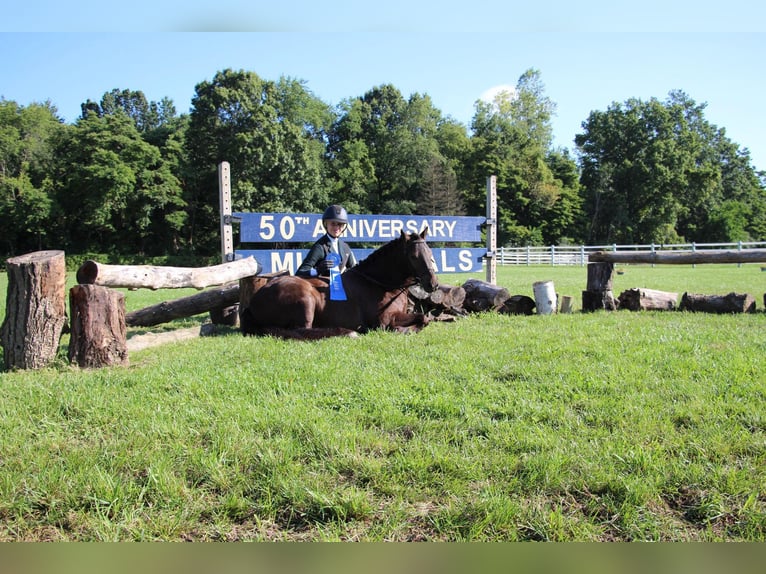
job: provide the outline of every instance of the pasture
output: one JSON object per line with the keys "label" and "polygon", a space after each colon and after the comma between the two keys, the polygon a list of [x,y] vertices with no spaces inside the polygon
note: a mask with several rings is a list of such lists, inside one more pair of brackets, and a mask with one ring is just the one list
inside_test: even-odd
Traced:
{"label": "pasture", "polygon": [[[415,335],[375,332],[360,337],[304,342],[244,337],[235,329],[220,328],[217,335],[135,352],[130,367],[85,371],[66,364],[66,335],[57,365],[36,372],[0,372],[0,541],[242,541],[246,540],[397,541],[511,541],[766,540],[766,314],[763,309],[766,275],[757,265],[699,265],[693,266],[618,266],[625,272],[615,277],[614,294],[633,287],[704,293],[750,292],[757,299],[758,313],[745,315],[712,315],[672,312],[578,312],[587,275],[584,267],[500,267],[497,282],[512,294],[532,295],[532,282],[553,279],[558,294],[574,296],[576,313],[542,316],[475,315],[452,323],[434,323]],[[194,290],[125,292],[128,311],[193,293]],[[202,315],[156,328],[162,330],[197,324],[207,319]],[[0,277],[0,318],[5,316],[6,275]],[[458,284],[475,275],[441,275],[442,283]]]}

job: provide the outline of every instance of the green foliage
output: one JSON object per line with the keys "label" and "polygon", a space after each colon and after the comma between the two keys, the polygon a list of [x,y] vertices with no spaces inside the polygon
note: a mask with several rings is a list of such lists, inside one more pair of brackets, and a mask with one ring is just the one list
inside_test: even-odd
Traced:
{"label": "green foliage", "polygon": [[755,240],[763,227],[756,219],[733,226],[721,225],[722,208],[731,215],[733,207],[723,208],[724,202],[737,201],[743,209],[762,214],[764,207],[764,190],[750,164],[748,152],[739,152],[722,131],[704,120],[704,105],[697,105],[684,92],[671,92],[665,103],[653,98],[646,102],[633,98],[622,104],[615,103],[604,112],[592,112],[584,126],[585,132],[577,136],[575,141],[580,150],[586,215],[590,221],[587,241],[591,243],[649,243],[678,238],[700,242],[712,240],[710,232],[720,241],[738,240],[746,233]]}
{"label": "green foliage", "polygon": [[677,90],[664,101],[631,99],[591,113],[577,137],[577,160],[565,149],[552,149],[552,119],[557,105],[546,96],[539,70],[525,70],[512,90],[500,94],[491,102],[478,101],[469,127],[441,114],[427,94],[403,95],[394,85],[384,84],[344,100],[335,110],[314,95],[301,80],[285,77],[271,82],[250,71],[226,69],[196,86],[190,114],[177,116],[172,100],[148,101],[141,90],[115,89],[82,104],[82,116],[72,125],[61,124],[51,103],[21,106],[0,98],[0,253],[11,255],[46,248],[65,248],[69,253],[99,251],[123,260],[134,254],[148,258],[164,256],[212,257],[220,249],[218,167],[223,160],[230,163],[234,211],[320,212],[331,202],[343,203],[351,213],[446,214],[485,215],[486,178],[497,177],[499,245],[761,241],[766,238],[766,181],[750,164],[750,155],[704,118],[704,107]]}

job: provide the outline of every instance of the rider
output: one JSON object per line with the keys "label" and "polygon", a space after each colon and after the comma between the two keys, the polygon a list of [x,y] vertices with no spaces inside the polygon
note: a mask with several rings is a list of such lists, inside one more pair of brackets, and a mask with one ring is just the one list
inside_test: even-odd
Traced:
{"label": "rider", "polygon": [[348,223],[348,216],[346,210],[341,205],[329,205],[322,216],[322,223],[327,233],[315,242],[295,274],[304,277],[329,276],[334,262],[326,257],[331,251],[339,254],[341,258],[340,268],[341,272],[356,265],[357,261],[348,244],[340,238]]}

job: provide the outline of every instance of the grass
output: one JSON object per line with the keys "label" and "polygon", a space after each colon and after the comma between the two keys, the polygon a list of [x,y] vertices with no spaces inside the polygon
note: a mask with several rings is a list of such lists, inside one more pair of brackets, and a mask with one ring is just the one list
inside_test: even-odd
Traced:
{"label": "grass", "polygon": [[[730,265],[689,268],[631,266],[615,279],[614,291],[635,287],[708,293],[751,292],[760,305],[753,315],[607,312],[544,316],[475,315],[452,323],[436,323],[412,337],[376,332],[359,338],[303,342],[245,338],[233,329],[221,329],[218,335],[136,352],[128,368],[80,370],[61,360],[50,369],[0,373],[0,540],[216,540],[484,540],[501,541],[766,540],[766,376],[764,369],[766,314],[760,311],[764,282],[759,267]],[[532,295],[532,282],[553,279],[557,292],[577,297],[587,281],[584,268],[501,268],[498,281],[513,294]],[[129,310],[189,293],[137,291],[125,294]],[[443,276],[442,280],[459,284],[467,275]],[[173,326],[204,321],[199,317],[175,322]]]}

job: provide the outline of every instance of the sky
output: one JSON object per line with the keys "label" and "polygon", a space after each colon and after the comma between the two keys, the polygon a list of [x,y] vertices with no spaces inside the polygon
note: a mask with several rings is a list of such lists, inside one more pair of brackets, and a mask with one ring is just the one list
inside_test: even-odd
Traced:
{"label": "sky", "polygon": [[261,2],[240,3],[227,0],[198,6],[193,2],[136,0],[111,8],[93,0],[55,2],[33,0],[4,7],[0,30],[0,97],[23,105],[50,100],[65,121],[74,123],[85,100],[99,101],[111,89],[141,90],[149,100],[172,99],[179,114],[189,112],[197,83],[211,80],[216,72],[229,68],[252,71],[268,81],[286,77],[301,80],[315,96],[333,106],[383,84],[393,84],[405,96],[427,94],[442,113],[468,125],[475,110],[475,102],[494,87],[515,85],[526,69],[538,70],[546,95],[557,106],[552,121],[554,145],[574,151],[573,140],[592,111],[601,111],[632,98],[665,100],[671,90],[681,90],[704,109],[707,121],[726,130],[727,137],[750,152],[755,169],[766,170],[766,9],[761,2],[732,0],[725,4],[703,0],[644,0],[641,4],[599,0],[581,5],[560,0],[536,3],[494,0],[424,2],[397,0],[376,4],[347,0]]}

